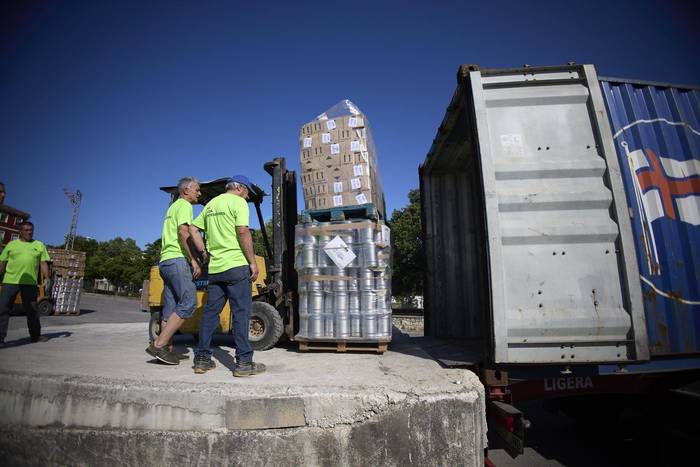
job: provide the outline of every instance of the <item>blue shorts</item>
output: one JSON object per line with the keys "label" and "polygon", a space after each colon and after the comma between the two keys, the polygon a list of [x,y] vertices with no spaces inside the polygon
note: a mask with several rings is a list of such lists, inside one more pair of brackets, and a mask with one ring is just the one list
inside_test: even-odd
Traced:
{"label": "blue shorts", "polygon": [[190,318],[194,313],[197,301],[197,296],[196,287],[193,280],[192,273],[189,263],[185,258],[181,257],[162,261],[159,265],[159,272],[164,282],[163,305],[163,320],[167,320],[174,311],[180,318],[185,319]]}

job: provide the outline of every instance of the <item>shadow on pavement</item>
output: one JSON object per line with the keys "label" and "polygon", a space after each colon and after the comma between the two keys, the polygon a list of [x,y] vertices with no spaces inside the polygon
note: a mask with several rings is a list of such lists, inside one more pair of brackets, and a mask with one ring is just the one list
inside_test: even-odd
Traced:
{"label": "shadow on pavement", "polygon": [[213,357],[225,367],[231,371],[235,370],[235,359],[233,355],[229,352],[224,350],[217,346],[212,346]]}
{"label": "shadow on pavement", "polygon": [[[17,339],[10,341],[6,341],[2,347],[5,348],[17,347],[30,344],[41,344],[44,342],[32,342],[30,338],[26,336],[26,338]],[[63,331],[61,332],[45,333],[41,335],[49,341],[58,338],[66,337],[70,337],[73,333],[71,332]]]}

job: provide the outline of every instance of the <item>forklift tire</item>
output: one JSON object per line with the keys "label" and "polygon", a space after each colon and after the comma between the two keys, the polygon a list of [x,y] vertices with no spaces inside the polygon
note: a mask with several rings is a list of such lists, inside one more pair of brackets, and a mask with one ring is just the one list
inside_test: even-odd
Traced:
{"label": "forklift tire", "polygon": [[37,305],[39,313],[42,316],[48,316],[52,315],[54,311],[53,306],[53,304],[51,300],[42,300]]}
{"label": "forklift tire", "polygon": [[151,316],[149,322],[149,340],[151,343],[155,341],[161,331],[162,313],[160,310],[151,311]]}
{"label": "forklift tire", "polygon": [[271,305],[265,302],[259,301],[254,301],[252,307],[251,315],[249,323],[249,340],[253,349],[257,351],[263,351],[272,348],[279,340],[283,333],[284,325],[282,317],[277,310]]}

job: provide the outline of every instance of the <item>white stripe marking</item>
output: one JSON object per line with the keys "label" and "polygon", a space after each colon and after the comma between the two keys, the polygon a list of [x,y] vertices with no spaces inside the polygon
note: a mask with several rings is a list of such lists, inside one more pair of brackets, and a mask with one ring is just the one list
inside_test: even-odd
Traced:
{"label": "white stripe marking", "polygon": [[685,304],[692,305],[700,305],[700,301],[696,301],[688,300],[681,298],[675,297],[659,289],[650,281],[643,276],[640,275],[640,279],[645,283],[651,287],[656,293],[660,295]]}
{"label": "white stripe marking", "polygon": [[655,220],[660,218],[665,217],[664,207],[659,194],[658,190],[653,189],[641,194],[643,200],[643,204],[645,212],[646,217],[649,222],[653,222]]}
{"label": "white stripe marking", "polygon": [[700,160],[692,159],[684,161],[681,161],[669,158],[659,157],[665,172],[669,176],[675,178],[684,178],[700,174]]}
{"label": "white stripe marking", "polygon": [[625,126],[618,131],[614,135],[614,140],[622,133],[626,130],[636,125],[641,123],[645,123],[664,122],[670,125],[681,126],[685,127],[696,134],[700,136],[700,131],[697,131],[686,122],[672,122],[664,118],[650,119],[641,119],[631,123]]}
{"label": "white stripe marking", "polygon": [[694,195],[691,196],[674,198],[679,215],[681,221],[697,226],[700,225],[700,196]]}

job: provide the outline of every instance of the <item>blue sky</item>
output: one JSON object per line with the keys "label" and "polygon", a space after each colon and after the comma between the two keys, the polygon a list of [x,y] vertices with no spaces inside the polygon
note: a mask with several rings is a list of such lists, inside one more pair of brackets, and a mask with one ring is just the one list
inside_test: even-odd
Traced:
{"label": "blue sky", "polygon": [[[554,65],[572,61],[595,64],[600,75],[700,85],[700,34],[696,27],[698,16],[691,2],[669,1],[433,2],[289,2],[49,1],[0,6],[0,178],[8,188],[6,203],[31,213],[36,226],[36,237],[48,243],[60,243],[70,227],[71,206],[62,189],[81,190],[84,196],[77,233],[104,241],[117,236],[132,237],[142,246],[160,236],[161,220],[169,198],[157,188],[190,174],[205,180],[242,173],[263,187],[270,187],[263,163],[281,154],[295,170],[299,165],[298,133],[301,126],[342,99],[349,98],[368,115],[373,128],[389,212],[406,204],[408,190],[418,186],[417,168],[426,155],[456,85],[455,74],[460,63],[475,63],[485,67],[517,67],[523,64]],[[269,204],[265,205],[264,217],[270,217]]]}

